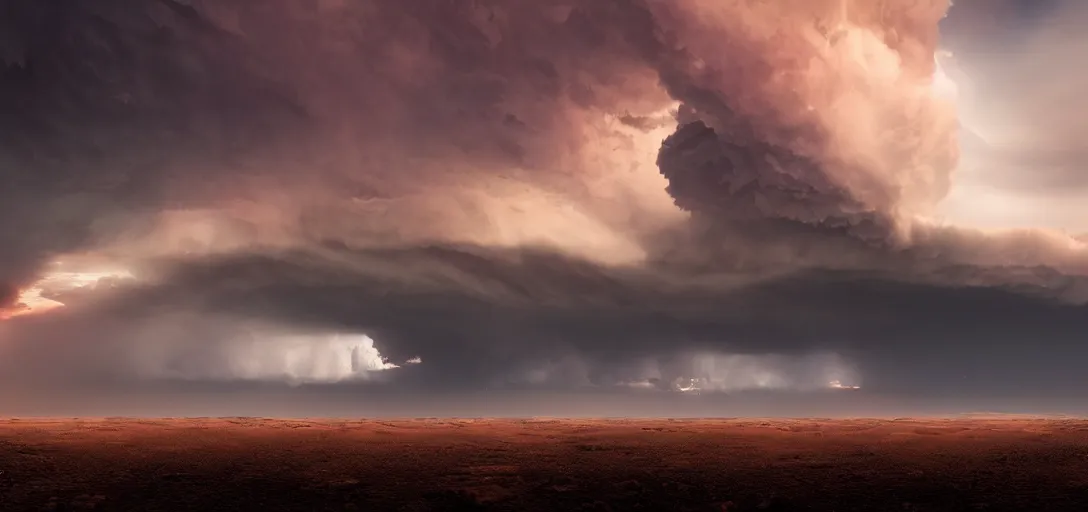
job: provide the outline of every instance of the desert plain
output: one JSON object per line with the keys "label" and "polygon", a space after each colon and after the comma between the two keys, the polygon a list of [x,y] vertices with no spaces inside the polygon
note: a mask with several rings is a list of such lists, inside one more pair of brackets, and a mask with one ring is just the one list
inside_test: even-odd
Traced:
{"label": "desert plain", "polygon": [[0,419],[0,511],[79,510],[442,511],[689,510],[693,511],[802,510],[837,511],[1003,511],[1088,510],[1088,421],[1027,419],[763,420],[620,420],[502,419],[306,420],[243,418],[147,419]]}

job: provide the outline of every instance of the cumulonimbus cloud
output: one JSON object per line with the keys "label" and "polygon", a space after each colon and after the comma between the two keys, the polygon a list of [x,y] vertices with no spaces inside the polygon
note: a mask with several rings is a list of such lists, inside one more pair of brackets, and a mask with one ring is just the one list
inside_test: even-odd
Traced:
{"label": "cumulonimbus cloud", "polygon": [[[914,298],[914,285],[968,297],[973,289],[992,289],[1079,304],[1087,300],[1085,242],[1038,230],[991,233],[930,220],[954,184],[960,148],[957,98],[938,81],[939,23],[949,7],[945,0],[786,0],[781,2],[621,0],[346,2],[160,0],[140,3],[105,0],[74,7],[9,0],[1,53],[0,130],[16,135],[0,141],[9,186],[0,191],[0,299],[12,303],[46,273],[57,258],[127,266],[136,283],[55,299],[71,304],[77,327],[94,318],[133,315],[153,320],[168,310],[211,312],[248,319],[273,317],[322,332],[368,333],[394,362],[421,355],[420,376],[445,366],[460,378],[487,380],[567,347],[585,361],[628,360],[727,345],[720,353],[807,352],[885,321],[880,307],[846,301],[800,307],[801,298],[829,282],[878,282]],[[208,368],[234,357],[208,346]],[[215,378],[248,372],[236,368],[197,375]],[[849,326],[827,318],[855,309]],[[273,357],[257,374],[281,371]]]}

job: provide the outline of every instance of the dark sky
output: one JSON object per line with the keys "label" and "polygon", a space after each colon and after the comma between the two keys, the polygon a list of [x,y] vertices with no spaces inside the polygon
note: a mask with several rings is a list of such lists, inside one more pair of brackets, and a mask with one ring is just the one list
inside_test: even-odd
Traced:
{"label": "dark sky", "polygon": [[1088,7],[1073,1],[961,0],[950,10],[939,0],[791,0],[736,6],[710,0],[375,1],[231,0],[0,0],[0,337],[0,414],[808,415],[1082,411],[1088,322],[1088,184],[1083,61]]}

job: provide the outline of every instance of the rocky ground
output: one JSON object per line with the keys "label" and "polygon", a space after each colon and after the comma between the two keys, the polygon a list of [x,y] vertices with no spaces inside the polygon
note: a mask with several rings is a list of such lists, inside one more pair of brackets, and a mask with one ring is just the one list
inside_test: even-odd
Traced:
{"label": "rocky ground", "polygon": [[0,510],[198,510],[297,510],[424,511],[428,510],[563,511],[567,510],[728,511],[764,510],[889,511],[997,511],[1088,510],[1088,422],[1065,420],[976,419],[954,420],[444,420],[366,421],[247,419],[0,420]]}

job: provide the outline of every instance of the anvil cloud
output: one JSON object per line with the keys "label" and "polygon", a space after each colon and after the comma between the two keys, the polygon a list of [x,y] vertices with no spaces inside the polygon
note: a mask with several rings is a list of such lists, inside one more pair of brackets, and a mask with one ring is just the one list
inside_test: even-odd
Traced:
{"label": "anvil cloud", "polygon": [[[1068,165],[1037,180],[1008,166],[978,169],[991,147],[974,106],[989,90],[964,78],[987,72],[941,56],[957,12],[974,13],[981,2],[950,6],[946,0],[707,0],[379,1],[107,0],[83,3],[0,0],[0,173],[0,305],[10,319],[0,325],[0,381],[53,386],[176,381],[281,380],[298,383],[349,381],[369,390],[606,387],[669,387],[678,378],[702,378],[724,391],[771,387],[804,389],[826,379],[930,389],[950,374],[972,373],[981,386],[1050,372],[1021,363],[1038,337],[1062,347],[1088,324],[1088,245],[1058,223],[982,225],[969,214],[978,182],[1030,183],[1043,191],[1058,173],[1075,182],[1078,173]],[[960,46],[989,37],[994,29],[970,24],[956,28]],[[66,306],[36,315],[27,294]],[[910,374],[924,368],[942,375],[918,385]],[[106,278],[93,285],[78,282],[87,274]],[[1019,111],[1045,116],[1024,100]],[[1028,146],[1012,152],[1033,163]],[[706,360],[729,370],[704,370]]]}

